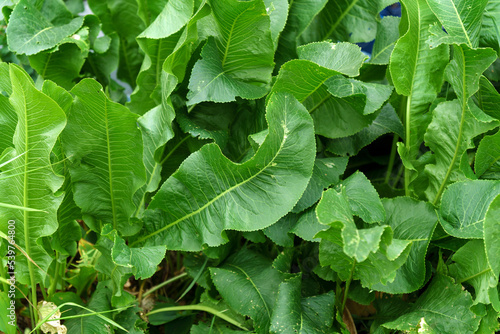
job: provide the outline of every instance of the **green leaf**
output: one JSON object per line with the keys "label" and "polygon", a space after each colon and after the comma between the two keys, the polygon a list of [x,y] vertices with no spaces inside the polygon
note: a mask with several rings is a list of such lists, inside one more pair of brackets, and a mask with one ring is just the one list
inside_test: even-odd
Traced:
{"label": "green leaf", "polygon": [[[360,195],[361,190],[369,192],[368,196],[364,199],[368,204],[373,205],[375,215],[382,214],[382,220],[385,219],[385,211],[374,189],[370,189],[371,185],[364,175],[358,172],[349,178],[345,186],[341,186],[340,192],[330,189],[324,192],[323,196],[316,209],[318,219],[321,224],[333,226],[341,231],[341,237],[345,254],[356,259],[357,262],[362,262],[372,253],[377,251],[383,238],[385,242],[390,241],[393,232],[388,232],[391,236],[384,235],[386,232],[386,226],[378,226],[367,229],[357,229],[353,217],[353,213],[369,219],[373,217],[364,211],[366,208],[364,203],[354,202],[353,198]],[[375,192],[376,200],[372,198]],[[380,204],[380,208],[376,207]]]}
{"label": "green leaf", "polygon": [[[100,333],[105,333],[109,331],[109,326],[107,322],[96,315],[88,316],[64,320],[69,333],[81,334]],[[111,290],[106,286],[104,282],[100,282],[94,292],[90,301],[86,307],[96,312],[101,312],[111,310],[111,305],[110,301],[111,297]],[[77,314],[86,314],[90,312],[85,310],[80,310]],[[105,317],[109,315],[110,314],[103,314]]]}
{"label": "green leaf", "polygon": [[42,281],[46,274],[41,268],[48,268],[52,259],[43,246],[37,243],[38,239],[53,234],[57,228],[57,211],[63,197],[54,195],[61,186],[64,180],[61,176],[55,174],[51,166],[50,155],[58,137],[67,121],[63,111],[52,99],[36,89],[30,77],[20,68],[15,65],[10,65],[10,76],[12,83],[12,93],[10,101],[17,115],[18,121],[13,140],[13,156],[22,155],[5,166],[0,178],[0,197],[5,204],[31,208],[40,211],[27,211],[16,208],[7,208],[3,207],[0,211],[0,226],[2,231],[7,231],[7,224],[9,220],[15,220],[16,242],[39,267],[36,267],[21,254],[16,258],[17,281],[23,284],[30,282],[30,271],[35,276],[32,285]]}
{"label": "green leaf", "polygon": [[75,80],[79,77],[80,73],[88,54],[89,50],[87,42],[82,40],[88,38],[88,30],[82,29],[71,37],[63,39],[57,49],[38,53],[29,57],[30,64],[43,79],[53,81],[66,89],[70,89],[75,85]]}
{"label": "green leaf", "polygon": [[[57,156],[55,170],[60,174],[64,176],[65,180],[61,189],[64,193],[64,198],[58,209],[58,215],[57,219],[59,224],[58,228],[52,236],[51,244],[52,248],[62,254],[74,256],[77,251],[77,243],[82,237],[82,229],[76,220],[82,217],[80,208],[74,203],[72,185],[68,165],[68,161],[65,159],[61,139],[59,136],[53,151]],[[49,80],[43,82],[42,92],[55,101],[67,115],[73,102],[73,97],[68,92],[51,81]]]}
{"label": "green leaf", "polygon": [[500,18],[499,14],[500,8],[500,3],[496,1],[488,1],[487,5],[483,12],[482,24],[480,32],[480,40],[479,45],[483,47],[490,47],[494,49],[497,53],[500,52],[500,33],[499,29],[500,25]]}
{"label": "green leaf", "polygon": [[369,42],[376,38],[377,22],[376,18],[379,12],[389,5],[394,1],[351,0],[330,0],[304,33],[301,37],[301,41],[304,43],[329,39],[336,41],[348,41],[353,43],[364,42]]}
{"label": "green leaf", "polygon": [[270,26],[271,34],[274,45],[276,50],[278,44],[278,39],[280,34],[283,30],[287,21],[288,13],[288,9],[289,5],[287,0],[264,0],[266,11],[269,16],[270,20]]}
{"label": "green leaf", "polygon": [[441,195],[448,184],[466,178],[459,167],[462,157],[466,150],[473,147],[472,139],[478,135],[498,126],[498,122],[485,114],[476,107],[474,103],[469,103],[470,98],[479,88],[479,82],[480,76],[494,60],[497,56],[492,49],[471,49],[466,46],[453,46],[454,58],[446,68],[446,76],[457,94],[458,100],[450,101],[439,104],[433,112],[433,119],[425,135],[426,144],[435,154],[436,163],[427,165],[425,171],[429,178],[429,185],[426,191],[426,197],[435,204],[439,202]]}
{"label": "green leaf", "polygon": [[497,107],[498,103],[500,103],[500,95],[496,89],[490,81],[485,77],[481,75],[479,82],[479,89],[476,94],[477,103],[480,109],[493,118],[500,119],[500,112]]}
{"label": "green leaf", "polygon": [[294,247],[294,236],[289,234],[291,227],[296,224],[298,218],[296,214],[290,213],[285,216],[272,225],[264,229],[263,233],[276,244],[283,247]]}
{"label": "green leaf", "polygon": [[323,8],[327,2],[327,0],[295,0],[289,4],[289,11],[286,25],[280,36],[278,43],[278,48],[276,52],[275,61],[277,64],[276,68],[278,69],[286,62],[297,57],[297,39],[310,23],[313,19]]}
{"label": "green leaf", "polygon": [[[13,146],[13,139],[17,122],[17,115],[7,96],[0,94],[0,110],[3,110],[0,114],[0,156],[6,148]],[[10,95],[12,92],[10,81],[9,70],[9,65],[6,63],[0,63],[0,84],[0,93],[4,92]]]}
{"label": "green leaf", "polygon": [[470,295],[467,291],[463,291],[461,285],[454,284],[451,278],[441,275],[437,275],[426,290],[412,306],[408,312],[393,321],[383,324],[384,327],[388,328],[408,331],[412,329],[427,327],[429,331],[436,333],[448,334],[461,333],[474,333],[478,327],[480,318],[474,315],[470,308],[472,305],[472,299]]}
{"label": "green leaf", "polygon": [[276,303],[272,316],[270,333],[296,333],[300,334],[313,333],[331,333],[331,328],[334,317],[334,305],[335,297],[332,291],[321,295],[304,298],[301,297],[301,290],[302,280],[300,274],[285,281],[279,285]]}
{"label": "green leaf", "polygon": [[475,294],[474,300],[474,304],[482,303],[487,305],[491,303],[490,296],[496,296],[496,305],[499,305],[497,288],[498,282],[498,278],[491,269],[486,256],[485,247],[483,240],[472,240],[459,249],[452,257],[453,263],[448,266],[450,276],[454,278],[457,283],[466,283],[473,286]]}
{"label": "green leaf", "polygon": [[475,171],[478,177],[484,174],[487,170],[492,169],[498,170],[500,162],[500,132],[498,132],[491,136],[485,136],[481,141],[477,149],[475,161]]}
{"label": "green leaf", "polygon": [[[487,211],[485,216],[484,225],[484,241],[486,252],[487,259],[491,269],[496,278],[497,283],[500,275],[500,248],[498,242],[498,238],[500,235],[500,196],[497,195],[494,200],[490,203]],[[496,307],[497,312],[499,307]]]}
{"label": "green leaf", "polygon": [[[393,240],[390,230],[388,227],[379,245],[380,249],[374,252],[370,252],[365,260],[359,263],[353,258],[348,256],[344,251],[344,243],[338,230],[334,227],[326,231],[319,232],[316,236],[322,238],[319,250],[319,259],[322,266],[330,266],[339,276],[339,278],[345,281],[351,277],[356,280],[360,280],[362,286],[372,289],[375,285],[380,283],[385,284],[394,280],[396,274],[396,270],[402,266],[406,261],[408,257],[410,249],[410,242]],[[369,230],[365,230],[364,236],[372,238],[378,234],[381,226],[371,230],[371,236]]]}
{"label": "green leaf", "polygon": [[379,22],[377,22],[377,32],[370,59],[370,63],[374,64],[385,65],[389,64],[391,54],[394,48],[396,42],[399,38],[399,32],[398,28],[400,21],[400,17],[390,16],[386,16]]}
{"label": "green leaf", "polygon": [[68,124],[62,136],[65,153],[71,163],[70,170],[73,186],[75,203],[82,209],[84,219],[88,226],[98,232],[104,224],[109,223],[123,235],[130,235],[136,233],[141,226],[132,224],[129,220],[136,208],[132,200],[134,193],[145,183],[146,175],[143,161],[141,133],[137,127],[137,116],[121,105],[113,102],[105,95],[100,84],[91,79],[84,79],[70,91],[76,98],[68,118]]}
{"label": "green leaf", "polygon": [[[440,21],[446,32],[449,36],[447,43],[453,43],[460,44],[464,43],[471,48],[478,47],[481,26],[484,10],[489,0],[427,0],[429,6]],[[433,37],[431,43],[436,44]]]}
{"label": "green leaf", "polygon": [[358,171],[343,181],[342,185],[345,187],[346,193],[350,208],[353,214],[358,216],[363,219],[367,223],[384,222],[386,215],[385,210],[375,189],[366,176]]}
{"label": "green leaf", "polygon": [[110,0],[105,2],[98,0],[89,0],[88,4],[93,13],[98,16],[102,24],[102,30],[106,35],[110,36],[115,32],[119,38],[119,57],[118,78],[135,87],[138,74],[144,57],[140,51],[136,38],[145,28],[144,24],[138,13],[138,2],[135,0]]}
{"label": "green leaf", "polygon": [[333,70],[350,77],[358,76],[360,68],[367,57],[357,45],[349,43],[334,43],[322,42],[318,43],[313,43],[296,48],[299,58],[311,61],[323,67]]}
{"label": "green leaf", "polygon": [[291,228],[289,232],[294,234],[307,241],[318,242],[322,240],[314,237],[317,233],[328,228],[328,227],[320,223],[319,222],[316,215],[316,209],[314,206],[301,213],[295,225]]}
{"label": "green leaf", "polygon": [[429,36],[428,26],[437,20],[429,8],[425,0],[403,0],[404,11],[400,27],[408,29],[402,32],[402,36],[397,42],[392,53],[389,67],[394,86],[398,94],[407,96],[405,114],[405,124],[407,128],[405,139],[405,144],[409,159],[412,161],[418,158],[420,146],[423,141],[425,131],[431,119],[428,109],[442,87],[444,70],[449,58],[448,47],[443,45],[431,49],[425,42]]}
{"label": "green leaf", "polygon": [[[222,155],[218,146],[214,144],[208,144],[185,160],[179,169],[163,184],[146,211],[145,229],[136,242],[146,241],[148,245],[167,245],[167,249],[200,250],[204,244],[214,247],[227,242],[224,230],[229,229],[245,231],[252,231],[268,227],[293,208],[305,189],[311,175],[314,161],[315,149],[312,122],[305,109],[292,96],[283,94],[274,94],[268,102],[267,118],[270,131],[266,139],[253,158],[242,164],[235,164]],[[176,198],[175,203],[170,198]]]}
{"label": "green leaf", "polygon": [[134,194],[134,199],[139,202],[137,206],[136,216],[140,216],[144,209],[145,197],[147,192],[151,193],[158,189],[161,179],[161,173],[162,167],[160,159],[164,150],[164,145],[175,136],[171,125],[175,115],[172,105],[167,104],[167,109],[160,105],[152,109],[138,119],[137,121],[142,133],[142,140],[144,144],[143,155],[143,160],[146,171],[146,183]]}
{"label": "green leaf", "polygon": [[205,101],[224,102],[234,101],[236,96],[248,99],[256,99],[264,96],[267,90],[266,85],[270,82],[273,65],[274,48],[270,28],[270,19],[267,13],[263,0],[255,0],[242,2],[235,0],[225,1],[215,0],[210,2],[218,33],[215,39],[210,38],[201,52],[202,59],[197,62],[193,68],[189,84],[188,105],[194,104]]}
{"label": "green leaf", "polygon": [[[73,19],[67,17],[61,9],[51,8],[52,12],[40,11],[35,5],[35,1],[27,0],[20,0],[15,7],[10,17],[8,26],[6,30],[7,39],[10,50],[19,54],[32,55],[57,46],[63,39],[72,35],[83,25],[83,17],[77,17]],[[60,18],[53,18],[59,14]]]}
{"label": "green leaf", "polygon": [[412,243],[407,261],[396,272],[396,276],[394,280],[384,285],[380,284],[375,285],[374,289],[388,293],[393,294],[409,293],[418,290],[424,284],[426,276],[426,265],[425,260],[428,247],[435,228],[438,221],[434,208],[428,203],[419,201],[406,197],[398,197],[393,199],[384,199],[383,203],[388,216],[385,222],[392,228],[394,238],[400,240],[406,240]]}
{"label": "green leaf", "polygon": [[248,316],[254,321],[254,328],[257,333],[269,333],[269,329],[271,322],[272,313],[278,292],[276,288],[282,281],[282,275],[276,269],[272,268],[272,262],[262,255],[244,248],[226,260],[223,266],[216,268],[210,268],[211,276],[213,281],[219,292],[229,306],[241,314]]}
{"label": "green leaf", "polygon": [[[190,21],[194,9],[194,5],[193,1],[174,0],[167,3],[163,10],[149,27],[139,35],[137,40],[141,48],[145,53],[145,57],[137,78],[137,86],[132,95],[128,107],[134,112],[142,115],[145,112],[156,106],[160,101],[161,95],[156,90],[161,83],[162,66],[165,60],[175,49],[183,33],[182,29]],[[168,25],[164,21],[169,20]]]}
{"label": "green leaf", "polygon": [[339,181],[339,177],[344,173],[348,160],[347,158],[340,158],[316,158],[313,170],[313,174],[305,191],[298,203],[295,206],[292,211],[296,213],[300,212],[308,208],[319,200],[324,190],[333,184],[337,184]]}
{"label": "green leaf", "polygon": [[493,200],[500,192],[500,185],[497,181],[476,180],[472,181],[459,182],[452,185],[444,192],[439,213],[440,222],[446,232],[454,237],[471,239],[472,238],[483,238],[483,223],[488,207]]}
{"label": "green leaf", "polygon": [[397,134],[401,137],[404,137],[404,128],[400,120],[393,107],[388,102],[382,109],[374,121],[368,126],[352,136],[334,139],[327,142],[327,150],[338,155],[345,156],[355,156],[363,148],[368,145],[381,136],[388,133],[393,133]]}

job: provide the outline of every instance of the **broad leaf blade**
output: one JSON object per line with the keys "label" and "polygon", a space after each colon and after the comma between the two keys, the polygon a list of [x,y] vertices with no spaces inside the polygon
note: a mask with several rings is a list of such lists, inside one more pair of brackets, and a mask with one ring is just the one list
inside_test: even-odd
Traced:
{"label": "broad leaf blade", "polygon": [[74,196],[75,201],[82,210],[86,223],[94,230],[99,231],[104,224],[110,223],[124,235],[129,235],[137,232],[139,226],[130,224],[129,219],[135,211],[135,206],[132,200],[133,195],[145,182],[145,170],[143,162],[141,133],[137,127],[137,116],[121,105],[110,101],[103,91],[99,83],[90,79],[84,79],[71,90],[76,97],[68,118],[68,124],[62,136],[65,153],[71,162],[70,171],[73,184]]}
{"label": "broad leaf blade", "polygon": [[[291,95],[275,94],[269,99],[267,115],[270,132],[254,157],[243,164],[236,164],[230,161],[221,154],[219,147],[214,144],[207,145],[184,161],[180,168],[161,187],[148,208],[145,230],[136,242],[146,241],[147,244],[167,245],[167,249],[200,250],[205,243],[211,246],[217,246],[226,242],[224,230],[228,229],[251,231],[267,227],[291,210],[305,189],[312,172],[315,149],[312,122],[306,110]],[[171,198],[177,198],[174,203]]]}
{"label": "broad leaf blade", "polygon": [[16,242],[39,267],[33,266],[21,253],[16,260],[17,280],[24,284],[28,283],[30,270],[34,273],[35,281],[33,285],[41,281],[46,274],[39,268],[48,268],[52,259],[42,246],[36,242],[39,238],[53,234],[57,228],[57,211],[63,197],[55,196],[55,192],[61,187],[64,179],[60,176],[55,174],[51,166],[50,155],[53,147],[66,122],[66,118],[62,109],[51,99],[36,89],[32,81],[25,71],[14,65],[10,66],[10,76],[12,83],[12,94],[10,100],[17,115],[18,121],[13,141],[15,151],[13,155],[24,154],[5,166],[0,178],[0,198],[7,204],[35,209],[41,211],[28,211],[15,208],[1,208],[0,213],[2,231],[7,231],[7,224],[9,220],[15,220]]}
{"label": "broad leaf blade", "polygon": [[429,286],[407,313],[401,316],[396,320],[383,324],[384,327],[389,328],[409,331],[423,325],[429,327],[434,333],[451,334],[458,333],[471,334],[475,332],[479,324],[480,318],[475,315],[470,309],[472,305],[472,299],[470,295],[467,291],[463,291],[461,286],[453,283],[453,280],[449,276],[437,275]]}
{"label": "broad leaf blade", "polygon": [[270,82],[273,65],[274,46],[270,28],[271,23],[264,4],[263,0],[255,0],[242,2],[234,0],[226,1],[214,0],[210,2],[214,18],[217,25],[218,34],[215,39],[209,39],[202,52],[202,58],[194,66],[189,83],[188,104],[190,105],[205,101],[224,102],[234,101],[236,96],[248,99],[254,99],[262,97],[266,94],[266,85]]}
{"label": "broad leaf blade", "polygon": [[495,181],[477,180],[456,183],[452,185],[444,192],[439,213],[440,215],[440,222],[447,233],[455,237],[468,239],[483,238],[483,223],[488,207],[493,200],[500,192],[500,183]]}

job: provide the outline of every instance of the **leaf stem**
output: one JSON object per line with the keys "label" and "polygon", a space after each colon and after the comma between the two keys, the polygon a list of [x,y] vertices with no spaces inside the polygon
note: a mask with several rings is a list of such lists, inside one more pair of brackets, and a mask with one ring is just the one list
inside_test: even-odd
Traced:
{"label": "leaf stem", "polygon": [[[404,112],[405,118],[405,142],[407,151],[410,152],[411,148],[411,100],[404,96],[401,101],[401,112],[405,111]],[[409,196],[410,170],[405,167],[404,172],[404,182],[405,196]]]}
{"label": "leaf stem", "polygon": [[196,305],[192,305],[176,306],[163,308],[151,311],[145,315],[150,317],[150,315],[163,312],[174,311],[185,311],[190,310],[197,311],[201,311],[210,313],[228,322],[241,329],[248,331],[249,329],[245,327],[241,323],[234,319],[224,314],[223,311],[219,311],[208,306],[198,304]]}
{"label": "leaf stem", "polygon": [[356,263],[356,261],[354,258],[349,278],[346,282],[341,309],[341,310],[340,314],[342,315],[344,311],[350,285],[353,275]]}
{"label": "leaf stem", "polygon": [[163,165],[174,152],[188,139],[192,136],[188,134],[187,136],[186,136],[174,146],[162,160],[161,159],[160,165]]}
{"label": "leaf stem", "polygon": [[56,265],[53,279],[49,287],[48,292],[48,300],[51,300],[52,297],[56,288],[57,282],[59,278],[60,267],[60,263],[58,260],[59,254],[56,250],[56,257],[55,255],[56,261]]}
{"label": "leaf stem", "polygon": [[398,134],[394,134],[392,144],[390,156],[387,170],[385,178],[385,183],[389,185],[390,176],[391,176],[394,165],[397,149],[397,145],[399,138]]}
{"label": "leaf stem", "polygon": [[164,286],[169,284],[186,276],[187,276],[187,273],[183,273],[181,274],[163,282],[150,289],[143,294],[143,298],[155,291],[163,287]]}

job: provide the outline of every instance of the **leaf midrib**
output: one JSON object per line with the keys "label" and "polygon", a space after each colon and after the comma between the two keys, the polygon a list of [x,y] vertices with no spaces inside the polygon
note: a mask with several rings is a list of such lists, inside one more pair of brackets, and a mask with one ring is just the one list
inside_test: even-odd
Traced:
{"label": "leaf midrib", "polygon": [[321,40],[324,40],[328,38],[336,29],[343,19],[350,11],[356,4],[359,0],[354,0],[346,9],[340,16],[336,22],[332,26],[327,33],[328,34],[325,34]]}
{"label": "leaf midrib", "polygon": [[104,107],[106,135],[107,152],[108,164],[109,186],[110,192],[110,196],[112,212],[113,228],[115,229],[117,228],[116,219],[116,208],[114,199],[113,184],[113,179],[114,181],[113,174],[111,154],[110,139],[109,133],[108,110],[107,98],[104,96]]}
{"label": "leaf midrib", "polygon": [[[272,165],[274,161],[279,155],[282,150],[284,145],[286,141],[286,133],[282,139],[280,146],[273,158],[269,161],[270,162],[266,165],[256,173],[247,179],[230,187],[216,196],[205,204],[196,210],[192,212],[157,230],[143,237],[132,243],[134,245],[148,239],[153,236],[158,234],[168,229],[193,216],[198,214],[207,208],[212,204],[233,190],[245,184],[253,179],[258,176],[270,166]],[[288,110],[284,109],[285,119],[284,123],[286,124],[287,115],[287,111]],[[259,150],[256,152],[260,152],[260,148]],[[253,161],[254,159],[249,160]]]}

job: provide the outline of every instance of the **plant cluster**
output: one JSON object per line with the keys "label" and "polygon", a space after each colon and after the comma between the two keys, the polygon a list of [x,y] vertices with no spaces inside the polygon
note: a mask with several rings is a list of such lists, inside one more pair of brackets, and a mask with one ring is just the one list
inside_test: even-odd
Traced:
{"label": "plant cluster", "polygon": [[[493,333],[499,328],[500,220],[500,65],[500,1],[491,0],[401,0],[402,18],[378,14],[395,0],[2,0],[0,4],[0,254],[0,331],[7,333],[125,333],[260,333]],[[357,45],[375,40],[369,56]],[[92,12],[84,16],[84,5]]]}

